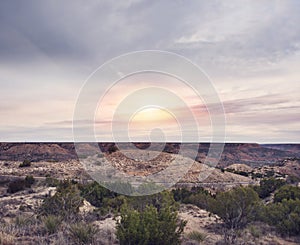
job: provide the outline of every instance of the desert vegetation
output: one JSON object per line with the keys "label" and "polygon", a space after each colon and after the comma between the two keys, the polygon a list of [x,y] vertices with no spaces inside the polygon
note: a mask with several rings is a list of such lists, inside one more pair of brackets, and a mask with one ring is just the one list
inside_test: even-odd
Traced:
{"label": "desert vegetation", "polygon": [[[127,197],[113,192],[94,182],[80,183],[70,180],[57,180],[50,178],[38,181],[28,175],[25,179],[15,180],[1,185],[7,189],[6,197],[11,197],[10,201],[4,199],[3,203],[12,203],[19,194],[24,198],[31,193],[35,193],[40,204],[29,206],[25,204],[17,205],[19,209],[12,212],[4,207],[1,211],[1,217],[0,238],[1,244],[22,244],[29,241],[33,244],[194,244],[198,243],[209,244],[249,244],[249,235],[254,243],[259,241],[266,244],[270,241],[271,237],[278,239],[289,239],[297,243],[300,230],[300,188],[289,184],[280,179],[268,178],[261,180],[259,185],[242,187],[238,186],[226,191],[212,192],[202,187],[178,188],[148,196]],[[190,221],[179,216],[181,205],[189,205],[186,212],[197,207],[206,212],[212,221],[207,227],[186,231],[186,227]],[[195,215],[195,222],[200,224],[204,223],[200,215]],[[49,191],[39,197],[37,192],[41,188]],[[152,183],[142,188],[154,188]]]}
{"label": "desert vegetation", "polygon": [[[294,158],[281,161],[277,164],[252,167],[242,163],[222,164],[215,169],[205,183],[201,183],[196,177],[208,167],[196,161],[185,177],[174,188],[147,196],[139,196],[146,192],[155,192],[161,188],[154,183],[146,183],[137,187],[120,181],[105,183],[106,188],[91,179],[84,171],[79,162],[73,159],[61,162],[57,156],[66,159],[65,150],[70,149],[48,144],[39,147],[47,147],[49,160],[42,161],[27,154],[21,161],[8,160],[0,161],[1,170],[0,189],[0,244],[186,244],[295,244],[299,243],[300,219],[299,158]],[[174,155],[162,152],[153,162],[141,162],[135,157],[133,162],[123,158],[114,145],[103,145],[105,152],[96,156],[97,164],[101,164],[102,158],[109,158],[116,162],[119,169],[131,174],[146,175],[161,170]],[[225,157],[230,159],[234,152],[229,147]],[[9,149],[14,149],[18,156],[24,156],[15,148],[21,145],[12,145]],[[115,193],[111,189],[124,193],[129,193],[136,196],[127,196]],[[176,150],[173,145],[168,145],[168,150],[172,153]]]}

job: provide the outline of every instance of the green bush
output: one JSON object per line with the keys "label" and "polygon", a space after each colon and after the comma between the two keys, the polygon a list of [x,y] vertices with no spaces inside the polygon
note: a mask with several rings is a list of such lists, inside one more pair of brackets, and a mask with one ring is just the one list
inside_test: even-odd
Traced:
{"label": "green bush", "polygon": [[[120,210],[121,206],[130,198],[128,198],[122,195],[120,195],[107,189],[96,182],[82,185],[79,185],[79,187],[81,196],[84,198],[94,206],[98,208],[97,212],[96,210],[97,215],[103,216],[104,215],[111,212],[115,213],[120,212]],[[124,183],[118,182],[117,182],[113,184],[115,184],[121,187]],[[129,184],[125,183],[125,187],[126,188],[131,188],[133,187]]]}
{"label": "green bush", "polygon": [[238,187],[226,192],[222,192],[217,194],[215,199],[211,199],[209,205],[209,210],[218,215],[224,222],[225,227],[229,229],[238,229],[243,228],[251,221],[256,218],[256,210],[259,203],[259,198],[256,192],[252,188],[248,187]]}
{"label": "green bush", "polygon": [[290,175],[286,178],[288,179],[286,180],[288,184],[295,184],[299,182],[300,182],[300,178],[296,176]]}
{"label": "green bush", "polygon": [[83,203],[83,199],[80,195],[80,192],[77,186],[70,181],[64,181],[60,183],[61,184],[57,187],[57,191],[54,196],[50,196],[45,198],[39,210],[39,213],[44,216],[50,215],[54,215],[64,217],[62,218],[67,218],[71,217],[79,212],[79,208]]}
{"label": "green bush", "polygon": [[107,197],[109,198],[113,198],[117,195],[115,193],[103,187],[99,184],[97,182],[93,182],[93,183],[82,185],[79,187],[81,191],[81,196],[84,198],[93,205],[97,207],[102,207],[103,205],[103,199]]}
{"label": "green bush", "polygon": [[209,204],[214,197],[206,190],[202,187],[194,187],[190,190],[189,190],[185,188],[178,188],[172,191],[175,200],[187,204],[192,204],[197,206],[203,209],[209,210]]}
{"label": "green bush", "polygon": [[27,159],[26,159],[18,166],[21,167],[30,167],[31,165],[31,161]]}
{"label": "green bush", "polygon": [[272,177],[271,178],[267,178],[260,181],[260,185],[258,186],[253,187],[254,189],[258,194],[260,198],[265,198],[267,197],[276,190],[285,184],[284,180],[280,179],[276,179]]}
{"label": "green bush", "polygon": [[25,177],[25,181],[27,186],[30,187],[31,187],[31,184],[32,186],[35,182],[35,180],[33,176],[31,175],[29,175]]}
{"label": "green bush", "polygon": [[44,224],[46,231],[50,234],[54,234],[58,229],[61,224],[62,220],[62,218],[58,216],[53,215],[49,215],[45,217],[42,220]]}
{"label": "green bush", "polygon": [[46,177],[46,180],[45,181],[47,186],[51,187],[55,187],[59,186],[60,182],[58,179],[50,177]]}
{"label": "green bush", "polygon": [[156,194],[147,196],[127,197],[123,200],[124,204],[122,206],[120,211],[121,215],[121,219],[118,223],[117,228],[117,236],[121,244],[179,244],[181,234],[186,223],[186,222],[178,220],[177,212],[179,205],[174,199],[172,193],[167,191],[164,191]]}
{"label": "green bush", "polygon": [[102,210],[103,212],[104,210],[105,214],[112,211],[116,213],[119,212],[120,212],[121,206],[126,202],[127,198],[125,196],[119,195],[113,198],[106,197],[103,199],[103,203]]}
{"label": "green bush", "polygon": [[279,202],[268,205],[265,209],[265,215],[264,217],[266,222],[271,225],[276,227],[278,232],[283,235],[299,235],[300,233],[300,200],[298,199],[294,200],[290,199],[291,200],[283,199],[282,202]]}
{"label": "green bush", "polygon": [[110,146],[109,145],[108,152],[110,154],[119,150],[117,146],[115,144]]}
{"label": "green bush", "polygon": [[210,205],[213,199],[212,197],[203,193],[197,193],[199,194],[194,194],[185,199],[184,200],[183,202],[188,204],[192,204],[197,206],[202,209],[210,210]]}
{"label": "green bush", "polygon": [[25,181],[23,180],[17,180],[10,182],[8,186],[7,192],[10,193],[16,193],[16,192],[24,190],[26,188],[25,183]]}
{"label": "green bush", "polygon": [[8,184],[8,187],[7,192],[10,193],[15,193],[19,191],[25,190],[26,188],[30,188],[31,186],[35,181],[33,176],[26,176],[26,178],[24,179],[18,179],[13,181]]}
{"label": "green bush", "polygon": [[282,202],[283,199],[290,200],[290,199],[294,200],[299,199],[300,201],[300,188],[295,186],[286,185],[277,190],[274,196],[274,202]]}
{"label": "green bush", "polygon": [[259,173],[253,173],[252,171],[251,176],[252,174],[252,178],[257,179],[258,178],[259,179],[263,178],[263,174]]}
{"label": "green bush", "polygon": [[227,168],[226,171],[236,174],[248,177],[249,175],[249,173],[244,171],[237,170],[229,168]]}
{"label": "green bush", "polygon": [[146,196],[142,196],[128,197],[126,199],[130,207],[137,210],[142,211],[148,206],[154,206],[155,208],[159,210],[163,208],[169,207],[170,208],[174,211],[178,210],[180,204],[176,202],[173,197],[172,193],[168,191],[164,191],[159,193],[151,195]]}
{"label": "green bush", "polygon": [[70,225],[69,232],[71,236],[75,243],[76,244],[91,244],[94,240],[95,236],[98,231],[93,225],[80,222],[81,223],[77,223]]}
{"label": "green bush", "polygon": [[238,187],[226,192],[217,193],[215,199],[211,199],[208,207],[209,211],[214,213],[218,215],[224,222],[224,240],[226,244],[235,244],[235,241],[241,229],[245,228],[246,225],[259,217],[260,204],[260,200],[257,193],[250,187]]}
{"label": "green bush", "polygon": [[175,201],[182,202],[184,202],[185,199],[189,197],[194,193],[185,188],[178,188],[173,190],[172,189],[172,193],[174,197]]}
{"label": "green bush", "polygon": [[155,244],[159,245],[168,244],[180,244],[180,238],[186,223],[185,221],[179,221],[178,219],[177,212],[172,211],[172,207],[164,207],[160,209],[155,208],[153,205],[146,206],[144,210],[140,211],[129,208],[125,203],[121,210],[121,219],[117,225],[117,231],[116,235],[121,245],[134,244]]}
{"label": "green bush", "polygon": [[268,170],[267,172],[266,170],[265,177],[269,178],[275,175],[275,172],[272,170]]}
{"label": "green bush", "polygon": [[253,237],[258,238],[262,236],[262,233],[260,229],[253,225],[249,225],[248,228],[248,229],[250,233]]}

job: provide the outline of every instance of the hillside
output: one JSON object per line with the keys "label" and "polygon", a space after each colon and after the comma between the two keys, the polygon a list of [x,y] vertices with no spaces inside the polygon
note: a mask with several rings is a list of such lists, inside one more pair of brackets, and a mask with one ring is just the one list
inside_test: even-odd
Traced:
{"label": "hillside", "polygon": [[[267,146],[257,144],[235,143],[226,143],[224,149],[222,156],[219,163],[219,167],[225,167],[232,164],[245,164],[252,167],[267,165],[275,165],[285,159],[299,156],[299,145],[293,145],[292,150],[286,150],[287,146],[276,145],[274,149]],[[23,161],[24,159],[28,159],[32,161],[57,161],[76,160],[77,158],[74,145],[73,143],[0,143],[0,160],[15,161]],[[198,155],[196,159],[199,162],[203,162],[209,149],[209,143],[200,143],[199,146]],[[180,148],[180,143],[167,143],[164,148],[164,152],[175,154],[177,154]],[[101,150],[108,153],[114,146],[114,143],[98,143]],[[86,153],[96,151],[93,145],[86,143],[81,143],[81,147],[86,148]],[[148,147],[150,143],[137,143],[135,144],[139,149],[144,149]],[[151,145],[152,151],[156,149],[155,143]],[[122,143],[121,147],[126,149],[126,144]]]}
{"label": "hillside", "polygon": [[76,157],[74,149],[74,145],[71,143],[0,143],[0,160],[17,161],[22,161],[26,159],[33,161],[41,161],[45,160],[47,161],[51,160],[56,161],[75,159]]}
{"label": "hillside", "polygon": [[[73,195],[75,189],[84,199],[76,214],[77,220],[85,220],[84,227],[88,225],[96,229],[95,244],[118,244],[116,236],[118,213],[125,197],[111,195],[107,191],[107,196],[100,203],[105,206],[99,210],[98,203],[93,204],[86,199],[94,195],[90,190],[101,191],[100,187],[96,188],[77,158],[73,144],[69,143],[1,143],[0,148],[0,198],[1,204],[0,221],[8,227],[13,227],[14,231],[2,228],[0,232],[0,238],[10,242],[6,244],[76,244],[70,232],[72,228],[69,220],[61,221],[56,225],[57,229],[53,234],[47,233],[46,219],[38,215],[40,209],[48,198],[52,198],[59,190],[57,186],[59,180],[69,179],[74,181],[61,182],[60,186],[67,185],[60,194],[65,193],[66,198]],[[178,155],[179,144],[172,143],[165,146],[164,152],[155,151],[155,146],[150,150],[139,151],[126,149],[126,144],[122,145],[122,152],[117,150],[112,142],[99,144],[104,154],[95,154],[95,148],[92,144],[82,143],[81,147],[88,157],[82,157],[96,169],[102,166],[105,159],[110,161],[114,168],[133,176],[147,176],[161,171],[167,168],[176,157],[180,160],[176,168],[164,175],[156,182],[172,180],[173,174],[182,173],[185,169],[181,166],[188,162],[192,167],[175,186],[169,190],[172,194],[178,187],[178,193],[193,195],[200,191],[197,198],[207,198],[221,192],[229,190],[233,191],[232,187],[251,184],[258,185],[260,180],[266,176],[272,176],[289,180],[285,175],[300,177],[300,163],[298,158],[292,157],[290,152],[266,148],[256,144],[226,144],[221,163],[229,167],[221,168],[212,168],[202,163],[205,152],[208,148],[208,144],[200,144],[198,157],[198,161]],[[200,244],[222,244],[225,230],[224,222],[218,215],[214,214],[206,207],[198,207],[191,197],[183,203],[178,203],[178,218],[187,221],[181,240],[183,245],[199,244],[190,236],[194,233],[204,241]],[[299,237],[282,237],[272,226],[256,221],[243,229],[238,237],[238,244],[299,244]],[[34,176],[34,182],[30,187],[26,186],[14,193],[10,193],[9,188],[14,183],[26,183],[26,176]],[[32,160],[30,166],[20,167],[24,159]],[[149,144],[142,143],[136,144],[139,149],[146,149]],[[209,177],[199,180],[199,176],[206,174],[210,173]],[[78,188],[86,188],[87,192],[79,192]],[[55,206],[51,205],[48,211],[54,210]],[[130,203],[133,199],[129,198],[125,203]],[[61,204],[55,207],[61,210]],[[158,198],[154,200],[163,200],[163,198]],[[74,184],[74,189],[69,186]],[[258,164],[250,164],[252,161]],[[116,179],[114,174],[112,179]],[[111,210],[112,206],[116,210]]]}
{"label": "hillside", "polygon": [[[175,157],[179,157],[179,163],[184,163],[192,166],[179,182],[193,184],[199,183],[199,175],[210,175],[206,178],[202,178],[201,183],[205,183],[209,188],[213,188],[215,184],[226,185],[230,184],[235,185],[242,183],[248,184],[252,181],[250,178],[233,173],[227,172],[223,172],[219,169],[214,169],[203,164],[184,157],[173,154],[150,151],[146,151],[144,155],[153,154],[158,156],[150,160],[137,159],[137,153],[134,151],[127,151],[126,154],[130,153],[132,158],[132,159],[125,156],[120,152],[118,151],[113,153],[104,155],[99,158],[96,154],[93,158],[89,158],[90,163],[86,164],[92,164],[92,169],[96,172],[99,166],[106,160],[112,163],[113,167],[121,172],[131,176],[147,176],[161,171],[167,168],[171,164]],[[44,161],[32,162],[30,167],[19,167],[21,161],[0,161],[0,176],[26,176],[30,175],[41,178],[50,177],[61,179],[71,179],[73,178],[86,180],[91,179],[87,174],[83,166],[76,160],[69,160],[65,161]],[[162,176],[163,179],[159,179],[157,183],[161,183],[167,182],[175,178],[180,173],[187,170],[180,164],[175,170],[167,173]],[[142,157],[139,152],[139,157]]]}
{"label": "hillside", "polygon": [[300,144],[263,144],[262,146],[266,148],[275,149],[283,151],[287,151],[293,153],[295,153],[299,158],[300,156]]}

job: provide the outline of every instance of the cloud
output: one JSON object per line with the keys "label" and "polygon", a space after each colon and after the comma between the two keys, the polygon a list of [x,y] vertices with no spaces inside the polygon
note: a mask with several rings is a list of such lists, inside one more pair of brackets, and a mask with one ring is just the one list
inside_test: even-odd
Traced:
{"label": "cloud", "polygon": [[297,117],[296,113],[299,109],[300,45],[300,2],[296,0],[286,1],[189,1],[154,1],[128,0],[115,2],[109,1],[67,1],[63,4],[59,1],[38,1],[30,0],[25,2],[0,1],[0,83],[1,87],[0,98],[1,127],[4,139],[16,139],[10,126],[14,128],[15,134],[31,140],[71,138],[71,131],[66,128],[72,119],[73,111],[79,90],[84,80],[100,65],[109,59],[127,52],[145,49],[159,49],[176,52],[190,59],[208,73],[222,100],[230,123],[229,128],[233,138],[243,140],[260,138],[260,134],[270,127],[269,133],[278,141],[291,133],[283,131],[279,136],[278,131],[290,124],[294,133]]}

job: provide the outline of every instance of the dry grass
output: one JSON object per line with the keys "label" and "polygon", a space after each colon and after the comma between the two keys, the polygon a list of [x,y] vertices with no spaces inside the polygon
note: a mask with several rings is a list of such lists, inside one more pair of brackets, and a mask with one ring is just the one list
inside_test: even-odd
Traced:
{"label": "dry grass", "polygon": [[57,232],[62,222],[62,218],[60,216],[50,215],[49,216],[43,217],[42,220],[44,224],[44,226],[48,234],[53,234]]}
{"label": "dry grass", "polygon": [[89,244],[93,242],[96,234],[99,231],[93,225],[80,222],[72,225],[70,227],[69,231],[72,238],[75,243],[76,241],[76,244]]}
{"label": "dry grass", "polygon": [[188,232],[187,237],[190,239],[198,242],[201,243],[205,241],[207,239],[208,235],[204,233],[202,233],[198,231],[193,231],[189,233]]}
{"label": "dry grass", "polygon": [[15,243],[15,237],[13,235],[9,234],[6,233],[1,231],[0,234],[0,245],[14,245]]}

